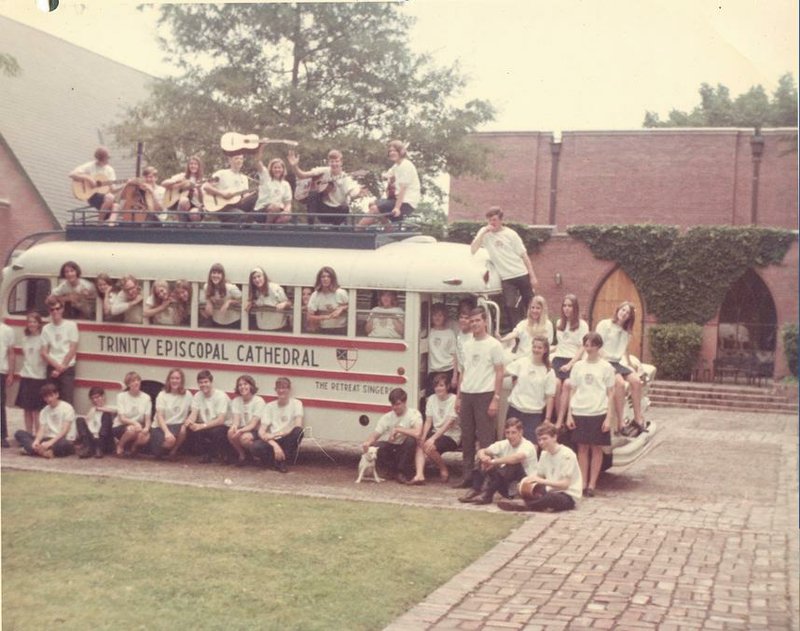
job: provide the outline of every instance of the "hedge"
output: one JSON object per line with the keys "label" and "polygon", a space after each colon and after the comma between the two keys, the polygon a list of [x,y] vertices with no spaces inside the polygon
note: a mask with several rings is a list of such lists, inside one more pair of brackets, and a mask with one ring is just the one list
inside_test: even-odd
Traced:
{"label": "hedge", "polygon": [[696,324],[658,324],[651,326],[648,330],[651,354],[653,358],[653,362],[658,368],[659,377],[676,380],[689,380],[698,358],[702,343],[703,328]]}
{"label": "hedge", "polygon": [[787,363],[792,375],[798,377],[798,324],[786,324],[782,329],[781,333],[784,351]]}

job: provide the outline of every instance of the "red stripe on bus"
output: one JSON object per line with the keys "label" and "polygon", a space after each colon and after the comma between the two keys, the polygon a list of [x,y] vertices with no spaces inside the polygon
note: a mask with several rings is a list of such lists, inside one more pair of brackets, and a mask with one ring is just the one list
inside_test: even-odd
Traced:
{"label": "red stripe on bus", "polygon": [[[334,339],[313,336],[306,334],[299,336],[277,335],[265,335],[252,333],[239,333],[218,329],[206,331],[186,329],[178,327],[173,328],[142,326],[131,327],[111,324],[77,321],[80,330],[95,332],[133,335],[137,334],[178,338],[184,337],[191,338],[280,344],[376,350],[396,351],[401,352],[407,350],[407,344],[400,342],[383,342],[368,340]],[[24,325],[26,321],[20,321]]]}
{"label": "red stripe on bus", "polygon": [[407,380],[404,376],[361,373],[341,372],[321,370],[294,368],[279,366],[255,366],[247,364],[227,364],[218,362],[119,356],[110,356],[97,353],[89,353],[77,352],[78,361],[96,361],[168,367],[185,367],[202,369],[231,370],[268,374],[289,375],[300,377],[315,377],[339,380],[362,381],[396,384],[405,384]]}

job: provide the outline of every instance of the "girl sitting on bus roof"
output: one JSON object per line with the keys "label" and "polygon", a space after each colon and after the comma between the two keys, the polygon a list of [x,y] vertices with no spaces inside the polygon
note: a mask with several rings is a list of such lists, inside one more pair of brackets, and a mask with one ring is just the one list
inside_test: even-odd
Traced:
{"label": "girl sitting on bus roof", "polygon": [[249,323],[249,329],[274,330],[284,329],[288,320],[288,312],[291,308],[292,304],[282,287],[278,284],[270,281],[265,271],[260,267],[255,267],[249,275],[249,300],[246,306],[246,311],[250,314]]}
{"label": "girl sitting on bus roof", "polygon": [[211,326],[225,328],[239,328],[239,323],[241,318],[239,309],[242,293],[236,285],[226,282],[224,266],[216,262],[210,268],[207,282],[204,287],[204,292],[206,300],[203,312],[205,316],[211,320]]}
{"label": "girl sitting on bus roof", "polygon": [[60,297],[65,305],[64,317],[71,318],[93,318],[95,305],[96,289],[91,282],[81,277],[81,268],[75,261],[67,261],[61,267],[59,276],[62,280],[53,291],[53,295]]}
{"label": "girl sitting on bus roof", "polygon": [[325,266],[320,269],[316,278],[315,289],[309,300],[307,317],[309,330],[334,335],[347,335],[347,310],[349,299],[347,292],[339,286],[336,273],[331,267]]}

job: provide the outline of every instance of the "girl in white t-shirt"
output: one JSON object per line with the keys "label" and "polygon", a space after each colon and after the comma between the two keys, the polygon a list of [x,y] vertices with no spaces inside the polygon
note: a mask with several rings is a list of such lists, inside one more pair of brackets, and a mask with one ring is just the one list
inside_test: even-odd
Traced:
{"label": "girl in white t-shirt", "polygon": [[516,340],[516,348],[512,347],[511,351],[514,357],[527,355],[530,351],[532,339],[536,336],[544,336],[551,344],[554,336],[553,325],[549,318],[546,300],[542,296],[538,295],[532,298],[529,305],[527,318],[519,322],[512,331],[501,338],[501,342],[506,343]]}
{"label": "girl in white t-shirt", "polygon": [[417,451],[417,460],[422,462],[416,469],[424,471],[424,460],[427,455],[439,468],[441,481],[446,484],[449,479],[449,470],[442,457],[443,453],[457,451],[460,447],[461,433],[458,421],[458,416],[455,410],[456,395],[449,392],[449,378],[443,374],[438,374],[433,377],[434,394],[427,398],[422,438]]}
{"label": "girl in white t-shirt", "polygon": [[171,294],[168,282],[164,280],[155,280],[152,285],[150,296],[144,301],[143,315],[149,319],[151,324],[170,326],[177,324],[175,306],[175,300]]}
{"label": "girl in white t-shirt", "polygon": [[149,442],[150,434],[152,406],[152,401],[149,395],[141,390],[141,377],[136,371],[126,373],[124,380],[126,390],[120,393],[117,398],[117,415],[114,421],[113,435],[118,441],[116,452],[117,456],[124,456],[129,447],[129,455],[133,456],[138,450]]}
{"label": "girl in white t-shirt", "polygon": [[41,388],[46,384],[47,363],[41,354],[42,342],[41,334],[43,325],[43,320],[38,312],[32,311],[26,315],[26,325],[24,337],[22,341],[23,363],[20,373],[21,380],[15,404],[24,410],[24,418],[26,431],[35,435],[39,426],[39,412],[44,405],[41,395]]}
{"label": "girl in white t-shirt", "polygon": [[366,227],[380,220],[385,226],[390,222],[398,222],[411,215],[420,201],[421,191],[420,179],[416,168],[407,155],[407,144],[399,140],[391,140],[387,146],[387,156],[393,164],[385,175],[388,181],[384,198],[370,204],[368,210],[368,214],[359,222],[359,226]]}
{"label": "girl in white t-shirt", "polygon": [[249,326],[250,330],[280,330],[287,326],[288,314],[291,310],[292,304],[282,287],[278,284],[270,281],[265,271],[260,267],[255,267],[249,275],[249,300],[246,306],[246,310],[250,315]]}
{"label": "girl in white t-shirt", "polygon": [[198,156],[191,156],[188,160],[185,172],[178,173],[161,183],[167,189],[179,189],[177,201],[170,204],[169,210],[176,210],[187,215],[177,215],[178,221],[200,221],[202,217],[202,200],[203,166]]}
{"label": "girl in white t-shirt", "polygon": [[521,356],[506,367],[506,373],[513,377],[513,387],[509,396],[507,418],[518,418],[522,423],[524,437],[536,445],[536,429],[544,420],[550,421],[552,417],[554,397],[557,381],[549,359],[549,342],[544,336],[536,335],[533,339],[527,356]]}
{"label": "girl in white t-shirt", "polygon": [[379,292],[379,304],[371,310],[365,325],[366,332],[369,337],[399,339],[404,338],[404,312],[398,305],[397,292],[388,290]]}
{"label": "girl in white t-shirt", "polygon": [[450,382],[452,383],[457,361],[457,342],[456,333],[450,325],[446,306],[442,303],[434,303],[431,308],[431,325],[428,338],[428,380],[426,386],[426,396],[431,396],[434,392],[434,377],[439,374],[445,374]]}
{"label": "girl in white t-shirt", "polygon": [[583,480],[587,485],[584,494],[590,497],[594,495],[594,490],[601,470],[603,458],[603,447],[610,445],[610,402],[614,393],[615,375],[613,367],[600,356],[600,350],[603,346],[603,341],[600,335],[594,332],[586,335],[583,343],[585,358],[577,362],[573,368],[568,382],[570,394],[567,427],[573,431],[572,437],[578,448],[578,458]]}
{"label": "girl in white t-shirt", "polygon": [[170,450],[170,456],[175,457],[176,438],[183,424],[191,413],[192,395],[185,388],[185,373],[180,369],[172,369],[168,373],[164,388],[157,396],[155,421],[150,432],[150,453],[158,459],[162,458],[165,450]]}
{"label": "girl in white t-shirt", "polygon": [[242,375],[236,379],[236,391],[239,396],[233,400],[231,407],[232,422],[228,432],[228,440],[238,456],[236,466],[243,466],[247,459],[247,452],[251,451],[253,442],[257,437],[257,430],[264,415],[265,403],[263,399],[256,394],[258,389],[252,375]]}
{"label": "girl in white t-shirt", "polygon": [[337,335],[347,335],[347,311],[349,299],[347,291],[339,287],[337,276],[333,268],[326,266],[320,269],[316,278],[315,289],[309,300],[307,315],[308,327],[310,331],[320,332]]}
{"label": "girl in white t-shirt", "polygon": [[[641,408],[642,384],[638,374],[630,368],[631,362],[628,348],[635,322],[635,308],[633,304],[627,301],[620,304],[614,314],[613,318],[601,320],[596,327],[596,332],[603,338],[603,356],[613,367],[617,375],[617,384],[614,400],[616,415],[617,430],[625,432],[626,430],[641,431],[645,426]],[[623,431],[625,395],[625,381],[630,385],[634,418],[627,428]],[[628,366],[621,363],[624,357]]]}
{"label": "girl in white t-shirt", "polygon": [[265,144],[260,144],[257,151],[257,163],[260,181],[255,209],[257,220],[268,224],[275,223],[282,224],[291,221],[292,193],[289,183],[285,180],[286,170],[284,162],[279,158],[273,158],[265,168],[262,159]]}
{"label": "girl in white t-shirt", "polygon": [[101,303],[101,307],[104,321],[122,321],[121,317],[112,315],[111,305],[118,290],[115,290],[115,283],[107,273],[99,273],[95,280],[95,285],[96,291]]}
{"label": "girl in white t-shirt", "polygon": [[566,294],[562,301],[560,317],[556,325],[556,332],[557,346],[552,356],[552,364],[557,380],[555,398],[558,413],[556,426],[560,429],[565,418],[569,400],[567,389],[563,387],[565,381],[569,378],[571,369],[583,355],[583,339],[590,330],[586,321],[580,318],[580,309],[577,297],[573,294]]}
{"label": "girl in white t-shirt", "polygon": [[81,277],[81,268],[75,261],[67,261],[61,267],[59,276],[62,280],[51,293],[61,298],[65,305],[64,317],[74,318],[94,319],[96,288],[90,281]]}
{"label": "girl in white t-shirt", "polygon": [[216,262],[210,268],[208,278],[204,288],[205,299],[204,314],[211,322],[214,327],[238,329],[240,321],[241,291],[236,285],[226,282],[224,266]]}

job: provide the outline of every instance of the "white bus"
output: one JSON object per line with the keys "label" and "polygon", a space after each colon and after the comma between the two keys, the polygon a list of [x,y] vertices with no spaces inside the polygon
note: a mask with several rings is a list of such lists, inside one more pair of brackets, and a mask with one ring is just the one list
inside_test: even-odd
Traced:
{"label": "white bus", "polygon": [[[288,376],[307,410],[306,421],[317,438],[351,441],[362,441],[388,407],[388,393],[397,386],[406,390],[411,401],[425,394],[430,306],[441,300],[453,308],[461,296],[470,295],[485,300],[500,292],[500,278],[483,252],[472,256],[468,245],[439,242],[425,235],[394,235],[395,240],[375,234],[306,233],[298,241],[300,231],[199,230],[183,226],[178,229],[109,227],[100,226],[93,229],[68,228],[66,240],[39,243],[17,254],[3,273],[1,301],[3,319],[14,328],[18,344],[22,337],[26,312],[32,309],[46,315],[44,300],[56,285],[60,268],[67,260],[79,263],[83,278],[93,281],[102,273],[116,280],[130,273],[138,279],[146,298],[156,280],[191,282],[190,322],[183,326],[160,326],[143,319],[141,324],[107,321],[98,298],[93,317],[77,319],[80,335],[77,357],[75,400],[78,411],[86,408],[88,387],[100,385],[112,392],[121,390],[124,373],[134,370],[141,374],[146,391],[158,392],[170,367],[183,368],[190,386],[198,370],[209,369],[214,374],[215,385],[233,395],[236,377],[247,372],[257,380],[261,394],[270,401],[276,376]],[[293,305],[281,330],[255,329],[243,310],[237,329],[213,328],[203,318],[204,286],[213,263],[223,264],[227,281],[242,290],[242,305],[248,304],[248,277],[255,266],[265,269],[270,281],[280,283]],[[349,296],[346,336],[307,331],[302,311],[304,287],[308,292],[322,266],[332,267]],[[379,339],[367,335],[365,323],[380,290],[393,290],[404,313],[404,333],[400,339]],[[222,243],[208,244],[213,231]],[[317,246],[296,247],[306,241]]]}

